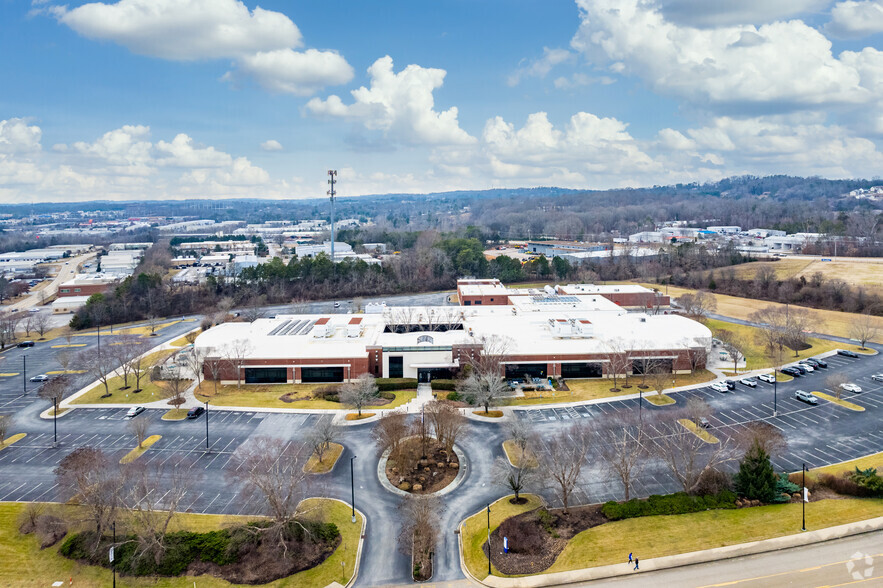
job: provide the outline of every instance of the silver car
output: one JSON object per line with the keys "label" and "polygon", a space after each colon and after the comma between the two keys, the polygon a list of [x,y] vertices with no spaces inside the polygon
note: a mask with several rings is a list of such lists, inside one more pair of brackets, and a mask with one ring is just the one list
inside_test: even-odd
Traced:
{"label": "silver car", "polygon": [[801,390],[797,390],[795,393],[795,398],[799,400],[807,403],[813,405],[818,405],[818,398],[812,394],[808,392]]}

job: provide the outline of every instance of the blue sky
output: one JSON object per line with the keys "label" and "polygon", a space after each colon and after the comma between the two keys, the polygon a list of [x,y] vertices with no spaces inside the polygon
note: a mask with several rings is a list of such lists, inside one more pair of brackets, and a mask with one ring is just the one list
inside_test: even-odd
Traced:
{"label": "blue sky", "polygon": [[834,177],[876,177],[883,168],[883,0],[570,0],[499,0],[252,2],[233,0],[123,0],[102,3],[0,0],[0,199],[7,202],[114,199],[261,197],[314,197],[324,194],[324,170],[338,168],[341,195],[551,185],[574,188],[602,188],[713,180],[729,175],[782,173]]}

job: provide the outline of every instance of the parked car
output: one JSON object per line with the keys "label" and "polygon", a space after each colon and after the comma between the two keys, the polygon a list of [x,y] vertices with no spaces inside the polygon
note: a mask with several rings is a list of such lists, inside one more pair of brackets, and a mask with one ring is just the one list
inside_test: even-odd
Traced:
{"label": "parked car", "polygon": [[875,374],[871,376],[871,379],[878,382],[883,382],[883,373],[879,374]]}
{"label": "parked car", "polygon": [[34,347],[35,345],[34,341],[33,341],[27,340],[29,341],[23,341],[18,344],[17,347],[22,348],[27,348]]}
{"label": "parked car", "polygon": [[137,416],[146,410],[144,406],[137,406],[129,409],[126,414],[124,418],[131,419]]}
{"label": "parked car", "polygon": [[703,428],[710,428],[710,423],[706,417],[700,417],[698,420],[698,425]]}
{"label": "parked car", "polygon": [[821,368],[826,368],[829,366],[828,365],[824,360],[816,358],[809,359],[815,363],[813,364]]}
{"label": "parked car", "polygon": [[339,308],[340,306],[340,302],[334,302],[333,307],[335,308]]}
{"label": "parked car", "polygon": [[49,380],[50,379],[48,375],[44,374],[39,374],[41,375],[36,375],[30,378],[31,383],[32,382],[45,382]]}
{"label": "parked car", "polygon": [[757,381],[752,378],[743,378],[738,382],[744,385],[749,387],[754,388],[757,386]]}
{"label": "parked car", "polygon": [[726,380],[725,383],[728,389],[731,390],[735,390],[736,388],[736,382],[733,380]]}
{"label": "parked car", "polygon": [[818,404],[818,399],[812,394],[802,390],[797,390],[795,393],[795,398],[801,401],[805,402],[809,404],[814,405]]}
{"label": "parked car", "polygon": [[844,356],[852,358],[858,358],[858,354],[850,350],[840,349],[838,349],[837,352],[838,355]]}
{"label": "parked car", "polygon": [[845,391],[855,393],[862,393],[862,388],[857,385],[853,383],[844,383],[840,384],[840,388]]}
{"label": "parked car", "polygon": [[724,393],[727,393],[730,389],[725,382],[717,382],[713,384],[712,383],[711,387],[713,390]]}
{"label": "parked car", "polygon": [[801,372],[795,368],[791,367],[785,367],[780,370],[780,372],[784,374],[789,375],[796,378],[801,376]]}
{"label": "parked car", "polygon": [[186,418],[189,419],[195,419],[205,412],[205,410],[201,405],[196,407],[192,408],[188,411]]}
{"label": "parked car", "polygon": [[806,367],[799,364],[795,364],[789,367],[794,370],[796,370],[802,375],[807,374],[809,371]]}
{"label": "parked car", "polygon": [[40,311],[40,309],[35,307],[33,307],[28,310],[29,313],[39,313]]}
{"label": "parked car", "polygon": [[763,374],[759,376],[758,375],[757,379],[768,383],[773,383],[776,381],[775,376],[774,374]]}
{"label": "parked car", "polygon": [[810,364],[806,363],[799,363],[798,366],[804,369],[809,373],[813,373],[815,370],[814,366]]}

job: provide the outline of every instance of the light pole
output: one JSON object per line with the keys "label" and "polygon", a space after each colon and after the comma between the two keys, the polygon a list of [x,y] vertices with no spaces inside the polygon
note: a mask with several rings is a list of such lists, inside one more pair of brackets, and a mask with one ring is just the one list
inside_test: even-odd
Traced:
{"label": "light pole", "polygon": [[351,464],[351,485],[352,519],[352,523],[356,522],[355,508],[354,489],[354,460],[358,456],[354,455],[350,458]]}
{"label": "light pole", "polygon": [[23,379],[23,395],[27,394],[27,386],[26,363],[26,358],[27,356],[25,352],[22,357],[23,361],[23,373],[22,371]]}
{"label": "light pole", "polygon": [[53,442],[53,446],[57,446],[57,427],[58,405],[58,399],[56,395],[53,398],[54,409],[53,416],[53,435],[54,439]]}
{"label": "light pole", "polygon": [[206,453],[210,452],[209,451],[209,410],[208,399],[205,402],[205,407],[206,415],[205,413],[206,433]]}
{"label": "light pole", "polygon": [[330,190],[326,193],[330,196],[331,210],[331,247],[330,251],[332,264],[335,260],[335,254],[334,241],[335,237],[334,230],[335,217],[334,210],[334,204],[336,192],[335,189],[337,170],[328,170],[327,175],[331,178],[327,181],[330,185]]}
{"label": "light pole", "polygon": [[492,575],[491,564],[491,555],[490,532],[490,515],[491,511],[490,509],[490,505],[488,502],[487,509],[487,536],[488,558],[488,576]]}
{"label": "light pole", "polygon": [[[115,564],[115,557],[112,557],[111,561],[113,577],[113,588],[116,588]],[[115,520],[112,525],[113,533],[113,544],[111,553],[113,554],[114,549],[116,540],[115,525]]]}
{"label": "light pole", "polygon": [[777,417],[777,366],[774,366],[774,415],[772,416]]}
{"label": "light pole", "polygon": [[642,398],[643,390],[639,388],[639,422],[643,423],[642,422]]}
{"label": "light pole", "polygon": [[801,530],[806,532],[805,517],[806,491],[806,484],[805,480],[806,468],[806,464],[803,462],[802,467],[803,483],[802,481],[803,489],[801,498],[802,508],[802,526]]}

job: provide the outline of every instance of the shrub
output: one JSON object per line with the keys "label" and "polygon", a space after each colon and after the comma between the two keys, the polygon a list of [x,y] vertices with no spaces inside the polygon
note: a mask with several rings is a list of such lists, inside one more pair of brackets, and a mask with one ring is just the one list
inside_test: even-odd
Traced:
{"label": "shrub", "polygon": [[850,479],[830,474],[821,474],[818,478],[819,485],[827,488],[839,494],[843,495],[861,497],[868,497],[874,495],[871,491],[861,486]]}
{"label": "shrub", "polygon": [[395,399],[396,395],[392,392],[385,391],[381,391],[378,393],[378,397],[391,401]]}
{"label": "shrub", "polygon": [[728,489],[719,493],[701,496],[691,496],[683,492],[667,495],[652,495],[647,500],[633,499],[622,503],[610,501],[603,505],[601,511],[609,520],[619,520],[644,516],[680,514],[716,509],[730,509],[735,508],[736,495]]}
{"label": "shrub", "polygon": [[409,389],[413,389],[417,387],[417,380],[412,378],[376,378],[375,382],[379,391],[383,392],[388,391],[402,390]]}
{"label": "shrub", "polygon": [[879,496],[883,495],[883,479],[877,473],[876,468],[869,468],[861,471],[857,466],[854,472],[849,473],[847,477],[859,486],[869,491],[874,496]]}
{"label": "shrub", "polygon": [[332,402],[339,402],[339,394],[341,387],[340,385],[335,385],[331,384],[327,385],[318,386],[312,390],[311,395],[314,399],[320,399]]}
{"label": "shrub", "polygon": [[446,399],[453,402],[461,401],[463,397],[460,393],[455,390],[448,392]]}
{"label": "shrub", "polygon": [[700,476],[695,494],[702,495],[718,494],[726,490],[733,490],[732,478],[730,474],[716,469],[710,469],[703,472]]}
{"label": "shrub", "polygon": [[777,497],[776,490],[777,479],[768,455],[756,438],[751,446],[746,452],[740,464],[739,471],[734,478],[736,489],[740,496],[753,500],[759,500],[767,504]]}
{"label": "shrub", "polygon": [[772,502],[777,503],[786,503],[790,501],[790,496],[795,493],[801,491],[801,486],[790,481],[789,476],[783,472],[781,475],[776,478],[776,496]]}
{"label": "shrub", "polygon": [[456,390],[456,381],[449,379],[436,379],[431,381],[431,385],[434,390],[451,391]]}

